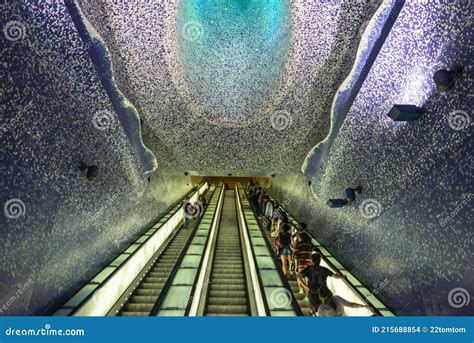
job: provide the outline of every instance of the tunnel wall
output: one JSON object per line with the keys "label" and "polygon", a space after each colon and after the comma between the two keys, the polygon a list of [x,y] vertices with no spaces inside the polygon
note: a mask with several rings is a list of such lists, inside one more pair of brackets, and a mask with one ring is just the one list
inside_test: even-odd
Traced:
{"label": "tunnel wall", "polygon": [[41,207],[29,199],[25,200],[26,208],[25,215],[17,219],[1,218],[1,238],[2,261],[0,279],[1,290],[0,304],[7,306],[1,310],[0,315],[35,315],[48,314],[67,300],[106,265],[122,252],[163,214],[170,210],[179,199],[192,188],[190,178],[176,175],[162,175],[154,173],[150,185],[140,197],[125,187],[120,191],[107,193],[91,189],[89,194],[81,194],[82,197],[89,197],[89,203],[85,205],[68,200],[57,206],[55,198],[45,199]]}
{"label": "tunnel wall", "polygon": [[[350,270],[394,311],[401,315],[465,315],[474,313],[471,295],[474,291],[472,269],[473,254],[472,207],[474,197],[472,153],[474,145],[472,134],[472,31],[469,24],[472,4],[457,2],[437,2],[407,1],[350,109],[324,162],[308,186],[308,180],[302,176],[278,176],[272,180],[271,192],[297,219],[307,222],[311,231]],[[437,69],[459,66],[465,66],[464,76],[449,93],[440,94],[436,91],[432,76]],[[386,115],[394,104],[411,104],[424,107],[426,111],[419,121],[412,122],[394,122]],[[345,208],[331,209],[326,204],[327,199],[343,197],[345,188],[361,184],[364,191],[352,205]]]}
{"label": "tunnel wall", "polygon": [[[80,38],[64,5],[41,2],[18,2],[0,4],[2,59],[1,71],[2,97],[0,125],[0,201],[2,212],[0,219],[0,315],[36,315],[45,314],[65,300],[87,281],[148,226],[191,188],[190,179],[181,175],[154,173],[149,183],[109,98],[103,88],[87,52],[88,47]],[[79,168],[81,162],[99,167],[96,182],[88,181]]]}

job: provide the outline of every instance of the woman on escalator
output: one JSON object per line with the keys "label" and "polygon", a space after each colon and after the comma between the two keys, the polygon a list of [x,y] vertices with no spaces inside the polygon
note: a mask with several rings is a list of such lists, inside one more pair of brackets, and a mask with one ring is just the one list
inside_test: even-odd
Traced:
{"label": "woman on escalator", "polygon": [[282,269],[285,276],[289,276],[288,268],[290,259],[292,254],[291,245],[291,240],[290,227],[288,224],[284,224],[282,228],[282,232],[278,236],[276,240],[276,244],[278,247],[282,264]]}

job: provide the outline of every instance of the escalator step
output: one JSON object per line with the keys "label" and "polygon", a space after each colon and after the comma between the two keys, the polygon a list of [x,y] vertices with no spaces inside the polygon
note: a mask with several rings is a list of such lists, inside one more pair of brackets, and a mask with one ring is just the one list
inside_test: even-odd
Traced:
{"label": "escalator step", "polygon": [[124,310],[127,311],[148,312],[148,313],[152,310],[154,303],[145,303],[147,304],[139,303],[128,303],[124,306]]}
{"label": "escalator step", "polygon": [[235,279],[244,280],[244,274],[243,272],[239,273],[233,272],[229,272],[227,273],[213,273],[212,278],[212,280],[229,279]]}
{"label": "escalator step", "polygon": [[156,301],[157,297],[155,296],[149,296],[137,295],[133,295],[129,300],[130,303],[149,303],[153,304]]}
{"label": "escalator step", "polygon": [[247,298],[245,297],[240,297],[232,296],[228,297],[209,297],[208,300],[208,305],[220,305],[224,306],[231,305],[238,305],[243,306],[248,304]]}
{"label": "escalator step", "polygon": [[209,293],[209,297],[246,297],[247,295],[245,291],[237,290],[210,290]]}
{"label": "escalator step", "polygon": [[138,296],[153,296],[158,297],[159,293],[160,295],[160,290],[158,289],[151,289],[139,288],[137,289],[136,289],[134,294]]}
{"label": "escalator step", "polygon": [[140,286],[140,288],[149,289],[153,289],[157,290],[162,288],[164,284],[165,283],[157,283],[143,282]]}
{"label": "escalator step", "polygon": [[243,286],[244,286],[245,280],[244,278],[235,278],[233,279],[212,279],[211,283],[214,285],[233,285],[237,283],[242,285]]}
{"label": "escalator step", "polygon": [[120,315],[125,316],[148,316],[149,314],[149,312],[145,312],[131,311],[124,311],[120,313],[122,314]]}
{"label": "escalator step", "polygon": [[247,314],[248,312],[248,306],[234,305],[208,305],[207,307],[208,313],[238,313]]}
{"label": "escalator step", "polygon": [[245,289],[245,285],[243,284],[237,284],[233,283],[229,284],[219,284],[211,283],[210,288],[210,290],[229,291],[244,291]]}
{"label": "escalator step", "polygon": [[160,278],[167,278],[169,276],[169,272],[171,271],[159,271],[161,272],[154,271],[150,271],[147,275],[147,276],[155,278],[157,277]]}
{"label": "escalator step", "polygon": [[166,277],[156,277],[148,276],[144,279],[144,283],[164,283],[166,281]]}
{"label": "escalator step", "polygon": [[219,269],[239,269],[239,270],[243,268],[243,266],[242,265],[238,265],[224,264],[221,263],[217,264],[218,263],[214,264],[214,269],[218,270]]}

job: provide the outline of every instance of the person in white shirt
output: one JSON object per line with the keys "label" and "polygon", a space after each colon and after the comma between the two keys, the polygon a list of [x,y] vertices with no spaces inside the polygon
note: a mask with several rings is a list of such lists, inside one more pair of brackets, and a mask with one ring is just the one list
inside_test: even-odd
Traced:
{"label": "person in white shirt", "polygon": [[343,298],[339,296],[334,296],[327,286],[321,286],[318,291],[321,303],[318,308],[317,313],[318,316],[345,316],[345,307],[354,308],[366,308],[371,309],[371,306],[350,302]]}

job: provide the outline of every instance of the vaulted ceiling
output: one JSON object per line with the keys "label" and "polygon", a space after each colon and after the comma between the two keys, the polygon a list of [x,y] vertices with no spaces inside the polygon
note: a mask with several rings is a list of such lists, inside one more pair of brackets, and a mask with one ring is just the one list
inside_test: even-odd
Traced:
{"label": "vaulted ceiling", "polygon": [[105,42],[110,52],[118,87],[135,106],[143,120],[143,142],[154,153],[161,170],[188,171],[198,174],[219,175],[257,175],[279,173],[299,172],[308,151],[328,135],[330,124],[330,108],[335,92],[350,70],[365,26],[379,5],[373,1],[342,2],[336,1],[305,1],[245,0],[232,2],[220,0],[146,2],[125,5],[119,1],[80,1],[83,13]]}

